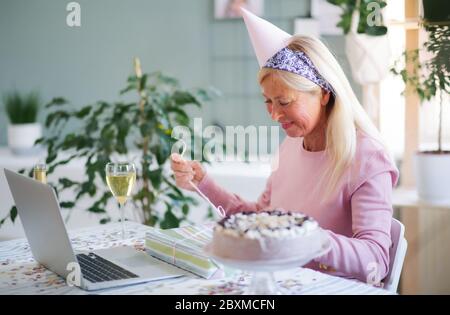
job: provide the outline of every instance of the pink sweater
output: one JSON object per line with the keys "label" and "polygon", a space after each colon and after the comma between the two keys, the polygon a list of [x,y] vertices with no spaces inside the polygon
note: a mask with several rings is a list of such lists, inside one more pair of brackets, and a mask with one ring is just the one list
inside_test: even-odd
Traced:
{"label": "pink sweater", "polygon": [[[389,248],[391,244],[390,232],[392,213],[391,196],[398,179],[398,171],[385,152],[381,145],[359,132],[355,159],[342,178],[335,195],[323,201],[324,187],[318,187],[319,180],[329,162],[325,152],[312,152],[304,150],[302,138],[286,138],[279,148],[279,164],[269,177],[265,189],[256,202],[245,201],[237,195],[227,192],[206,175],[199,185],[200,190],[217,206],[222,205],[228,214],[241,211],[281,208],[286,210],[303,212],[315,218],[321,227],[328,231],[333,246],[328,253],[311,261],[306,267],[339,276],[354,278],[367,282],[368,276],[372,277],[374,269],[378,269],[378,279],[382,279],[387,275],[389,267]],[[322,265],[328,266],[326,271]]]}

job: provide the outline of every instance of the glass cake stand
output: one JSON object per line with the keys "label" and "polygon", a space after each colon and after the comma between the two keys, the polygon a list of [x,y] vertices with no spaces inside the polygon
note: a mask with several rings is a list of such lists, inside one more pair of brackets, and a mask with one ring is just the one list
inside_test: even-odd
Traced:
{"label": "glass cake stand", "polygon": [[320,241],[316,248],[311,248],[304,252],[306,254],[279,260],[262,260],[258,261],[252,260],[239,260],[226,258],[218,256],[211,252],[209,245],[205,249],[206,253],[213,259],[222,264],[229,267],[245,271],[249,271],[252,275],[250,284],[245,294],[254,295],[276,295],[283,294],[275,281],[274,272],[278,271],[291,269],[303,266],[313,259],[327,253],[331,248],[328,234],[321,229],[318,237]]}

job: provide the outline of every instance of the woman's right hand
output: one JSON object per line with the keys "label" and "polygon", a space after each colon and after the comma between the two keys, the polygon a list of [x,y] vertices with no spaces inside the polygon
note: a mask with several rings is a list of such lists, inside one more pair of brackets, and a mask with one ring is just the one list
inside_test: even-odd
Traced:
{"label": "woman's right hand", "polygon": [[171,156],[171,168],[174,173],[176,184],[178,187],[189,190],[194,191],[194,189],[188,181],[192,181],[196,186],[199,184],[206,174],[206,172],[198,161],[188,161],[184,159],[181,155],[177,153],[173,153]]}

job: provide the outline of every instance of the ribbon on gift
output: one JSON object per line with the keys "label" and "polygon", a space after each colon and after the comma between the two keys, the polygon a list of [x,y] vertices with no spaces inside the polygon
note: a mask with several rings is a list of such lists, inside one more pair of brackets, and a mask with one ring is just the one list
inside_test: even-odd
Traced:
{"label": "ribbon on gift", "polygon": [[172,262],[175,266],[176,262],[176,251],[177,245],[179,245],[187,241],[188,240],[194,239],[197,235],[199,235],[203,233],[208,229],[206,228],[201,228],[200,230],[186,238],[179,240],[174,241],[172,244]]}

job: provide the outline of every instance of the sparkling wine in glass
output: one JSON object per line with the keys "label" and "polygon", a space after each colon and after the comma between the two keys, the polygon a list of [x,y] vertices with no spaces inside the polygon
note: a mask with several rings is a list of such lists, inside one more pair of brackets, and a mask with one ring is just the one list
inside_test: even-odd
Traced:
{"label": "sparkling wine in glass", "polygon": [[105,168],[106,174],[106,181],[110,190],[118,203],[121,217],[121,231],[122,239],[125,239],[124,212],[124,206],[126,202],[130,196],[136,180],[136,173],[135,164],[126,162],[124,163],[108,163]]}
{"label": "sparkling wine in glass", "polygon": [[38,164],[34,166],[33,171],[33,175],[34,179],[41,182],[45,184],[47,183],[47,179],[46,175],[47,169],[45,164]]}

